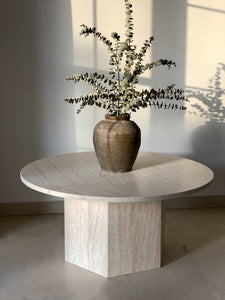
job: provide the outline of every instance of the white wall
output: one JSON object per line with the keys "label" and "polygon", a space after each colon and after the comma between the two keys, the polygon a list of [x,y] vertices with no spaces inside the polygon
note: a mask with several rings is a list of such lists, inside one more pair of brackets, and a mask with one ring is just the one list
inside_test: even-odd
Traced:
{"label": "white wall", "polygon": [[[19,181],[19,170],[26,164],[36,159],[50,155],[76,151],[92,150],[92,131],[96,123],[104,117],[104,111],[86,107],[80,115],[76,115],[74,107],[62,102],[65,97],[86,93],[90,90],[85,85],[74,85],[64,80],[67,75],[95,70],[105,71],[108,67],[107,62],[108,54],[104,46],[90,38],[79,37],[80,24],[94,25],[108,37],[112,31],[124,32],[124,0],[107,1],[103,0],[31,0],[1,0],[0,5],[0,25],[1,40],[1,67],[0,71],[1,81],[1,122],[2,126],[1,171],[2,184],[0,202],[17,202],[44,200],[51,198],[26,189]],[[145,61],[166,58],[176,60],[177,68],[170,71],[161,68],[145,74],[140,81],[140,85],[146,87],[162,87],[174,83],[191,91],[195,96],[189,105],[189,111],[195,110],[191,104],[206,102],[205,110],[213,110],[212,100],[209,104],[204,97],[205,90],[210,89],[207,80],[215,74],[218,63],[225,63],[224,41],[225,27],[225,4],[224,0],[178,0],[134,0],[135,41],[140,48],[143,41],[151,35],[155,36],[154,46]],[[132,115],[132,119],[138,123],[142,130],[142,150],[178,154],[195,159],[207,164],[216,171],[216,182],[204,192],[208,195],[225,194],[223,179],[225,174],[224,145],[224,125],[205,125],[205,119],[188,113],[161,111],[146,109]],[[223,93],[220,104],[215,110],[223,109]],[[218,98],[218,93],[211,96],[214,104]],[[224,78],[221,78],[220,88],[224,90]]]}
{"label": "white wall", "polygon": [[1,166],[0,175],[1,181],[0,202],[17,202],[47,200],[52,200],[52,198],[42,195],[27,188],[20,182],[19,173],[22,167],[32,161],[50,155],[76,151],[74,112],[63,100],[66,95],[71,92],[73,87],[66,86],[65,76],[73,70],[73,55],[71,9],[70,1],[52,0],[1,0],[0,5],[0,31],[1,41],[0,52],[1,112]]}

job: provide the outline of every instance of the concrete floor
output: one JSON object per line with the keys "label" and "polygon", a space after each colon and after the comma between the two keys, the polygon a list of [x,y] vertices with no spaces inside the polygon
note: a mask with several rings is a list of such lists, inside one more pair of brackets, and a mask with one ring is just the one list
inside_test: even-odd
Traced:
{"label": "concrete floor", "polygon": [[225,209],[191,209],[187,210],[171,210],[166,212],[166,229],[165,266],[159,269],[106,279],[80,268],[64,262],[64,250],[63,215],[20,216],[0,217],[0,300],[104,300],[206,300],[225,300]]}

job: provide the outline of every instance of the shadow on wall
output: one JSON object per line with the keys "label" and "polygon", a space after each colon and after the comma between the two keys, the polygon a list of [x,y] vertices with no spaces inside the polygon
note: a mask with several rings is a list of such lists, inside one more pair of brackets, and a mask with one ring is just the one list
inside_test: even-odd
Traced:
{"label": "shadow on wall", "polygon": [[[176,83],[176,88],[183,88],[185,84],[185,77],[187,28],[186,29],[187,19],[187,0],[173,0],[169,1],[161,0],[153,0],[152,17],[152,28],[155,39],[154,47],[152,47],[152,59],[155,60],[166,57],[175,61],[177,66],[178,67],[167,71],[164,69],[155,69],[152,73],[152,77],[149,81],[149,85],[155,86],[166,86],[169,84]],[[156,152],[173,153],[184,153],[185,141],[184,113],[180,111],[166,111],[152,110],[150,117],[150,127],[148,139],[148,150]]]}
{"label": "shadow on wall", "polygon": [[191,137],[191,141],[194,155],[194,159],[195,159],[211,167],[215,173],[214,187],[216,185],[218,189],[217,191],[224,194],[225,190],[222,191],[224,185],[223,181],[225,177],[225,90],[223,87],[223,80],[225,77],[225,64],[219,62],[215,75],[210,78],[208,82],[208,89],[205,91],[199,91],[187,90],[186,92],[189,99],[194,102],[191,106],[192,106],[194,110],[189,112],[195,115],[199,115],[206,118],[206,123],[194,130]]}
{"label": "shadow on wall", "polygon": [[[1,58],[2,60],[0,74],[1,82],[2,86],[1,91],[2,100],[1,111],[1,128],[3,128],[1,135],[1,170],[0,176],[3,181],[0,196],[0,202],[11,202],[22,201],[26,193],[20,182],[19,176],[19,172],[23,165],[30,160],[38,156],[39,148],[37,121],[37,105],[38,101],[37,94],[37,48],[35,44],[35,40],[37,34],[35,26],[35,15],[31,11],[35,11],[34,4],[28,0],[20,2],[12,1],[1,1],[0,8],[0,25],[1,38],[4,42],[1,45]],[[37,197],[30,192],[31,197]]]}
{"label": "shadow on wall", "polygon": [[199,91],[186,90],[188,98],[193,99],[195,103],[191,105],[195,110],[189,112],[193,114],[198,114],[202,117],[206,117],[206,121],[205,125],[199,127],[192,133],[192,137],[191,139],[193,147],[194,152],[197,156],[201,157],[201,160],[208,163],[216,164],[220,166],[225,164],[225,160],[224,156],[225,152],[225,108],[224,104],[225,98],[225,89],[222,88],[222,79],[225,74],[225,64],[219,63],[215,75],[209,79],[208,90],[203,92],[198,90]]}
{"label": "shadow on wall", "polygon": [[0,122],[1,128],[1,168],[0,175],[1,179],[0,202],[25,202],[45,200],[50,197],[26,189],[20,181],[19,174],[22,167],[32,161],[48,155],[55,154],[60,151],[60,147],[64,145],[65,136],[70,129],[65,114],[69,115],[64,107],[63,96],[63,88],[66,71],[73,60],[71,13],[70,1],[50,0],[45,1],[15,0],[2,0],[0,4],[0,24],[1,46],[0,64],[1,100]]}
{"label": "shadow on wall", "polygon": [[207,91],[203,92],[198,90],[196,91],[190,89],[186,91],[188,98],[193,98],[197,101],[191,105],[194,109],[191,113],[195,115],[200,114],[201,117],[205,117],[208,122],[225,122],[225,108],[224,104],[225,98],[225,89],[222,88],[222,79],[224,79],[225,73],[225,64],[219,63],[217,67],[215,75],[210,78],[208,82],[208,87]]}

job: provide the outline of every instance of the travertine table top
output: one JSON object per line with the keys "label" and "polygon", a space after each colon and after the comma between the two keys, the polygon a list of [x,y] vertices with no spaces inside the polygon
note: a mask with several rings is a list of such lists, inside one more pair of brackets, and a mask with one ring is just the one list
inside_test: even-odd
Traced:
{"label": "travertine table top", "polygon": [[123,173],[113,173],[102,171],[99,166],[94,152],[81,152],[48,157],[31,163],[24,167],[21,172],[21,179],[23,183],[34,190],[55,196],[64,197],[72,197],[75,199],[94,201],[119,202],[138,202],[170,199],[179,197],[204,188],[213,180],[213,172],[206,166],[195,161],[171,155],[158,154],[154,153],[140,152],[131,172]]}

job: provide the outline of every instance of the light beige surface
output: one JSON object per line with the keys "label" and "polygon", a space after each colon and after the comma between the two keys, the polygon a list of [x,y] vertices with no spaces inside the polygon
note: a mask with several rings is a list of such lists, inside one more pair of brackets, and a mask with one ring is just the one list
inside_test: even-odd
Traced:
{"label": "light beige surface", "polygon": [[161,248],[163,227],[162,220],[162,207],[161,200],[172,198],[201,189],[211,182],[213,178],[213,172],[205,166],[194,161],[174,156],[151,153],[140,153],[134,166],[133,171],[125,173],[111,173],[101,171],[94,152],[85,153],[73,153],[45,158],[27,165],[21,172],[21,179],[29,187],[38,191],[65,198],[65,257],[67,261],[106,277],[110,277],[160,267],[161,259]]}
{"label": "light beige surface", "polygon": [[65,204],[65,259],[66,261],[84,268],[106,277],[108,277],[108,239],[111,237],[108,237],[108,207],[106,202],[92,202],[80,200],[75,200],[71,198],[67,198],[64,200]]}
{"label": "light beige surface", "polygon": [[131,172],[123,173],[114,173],[104,172],[100,170],[95,154],[92,152],[74,153],[50,157],[33,162],[22,169],[21,174],[21,179],[25,184],[31,188],[41,192],[65,198],[71,196],[75,199],[84,200],[116,202],[138,202],[160,200],[174,198],[196,191],[203,188],[211,182],[213,178],[213,172],[205,166],[197,162],[179,157],[168,155],[152,153],[139,153],[137,160]]}
{"label": "light beige surface", "polygon": [[225,209],[187,209],[185,210],[174,210],[166,211],[165,258],[166,265],[159,269],[125,275],[108,279],[67,263],[64,260],[64,215],[26,216],[0,217],[0,300],[7,300],[111,300],[213,300],[225,300],[225,287],[224,283],[225,273]]}
{"label": "light beige surface", "polygon": [[156,201],[137,203],[119,203],[97,202],[79,200],[75,200],[71,198],[65,198],[65,257],[66,261],[106,277],[109,277],[156,268],[161,266],[161,245],[163,228],[162,201]]}

